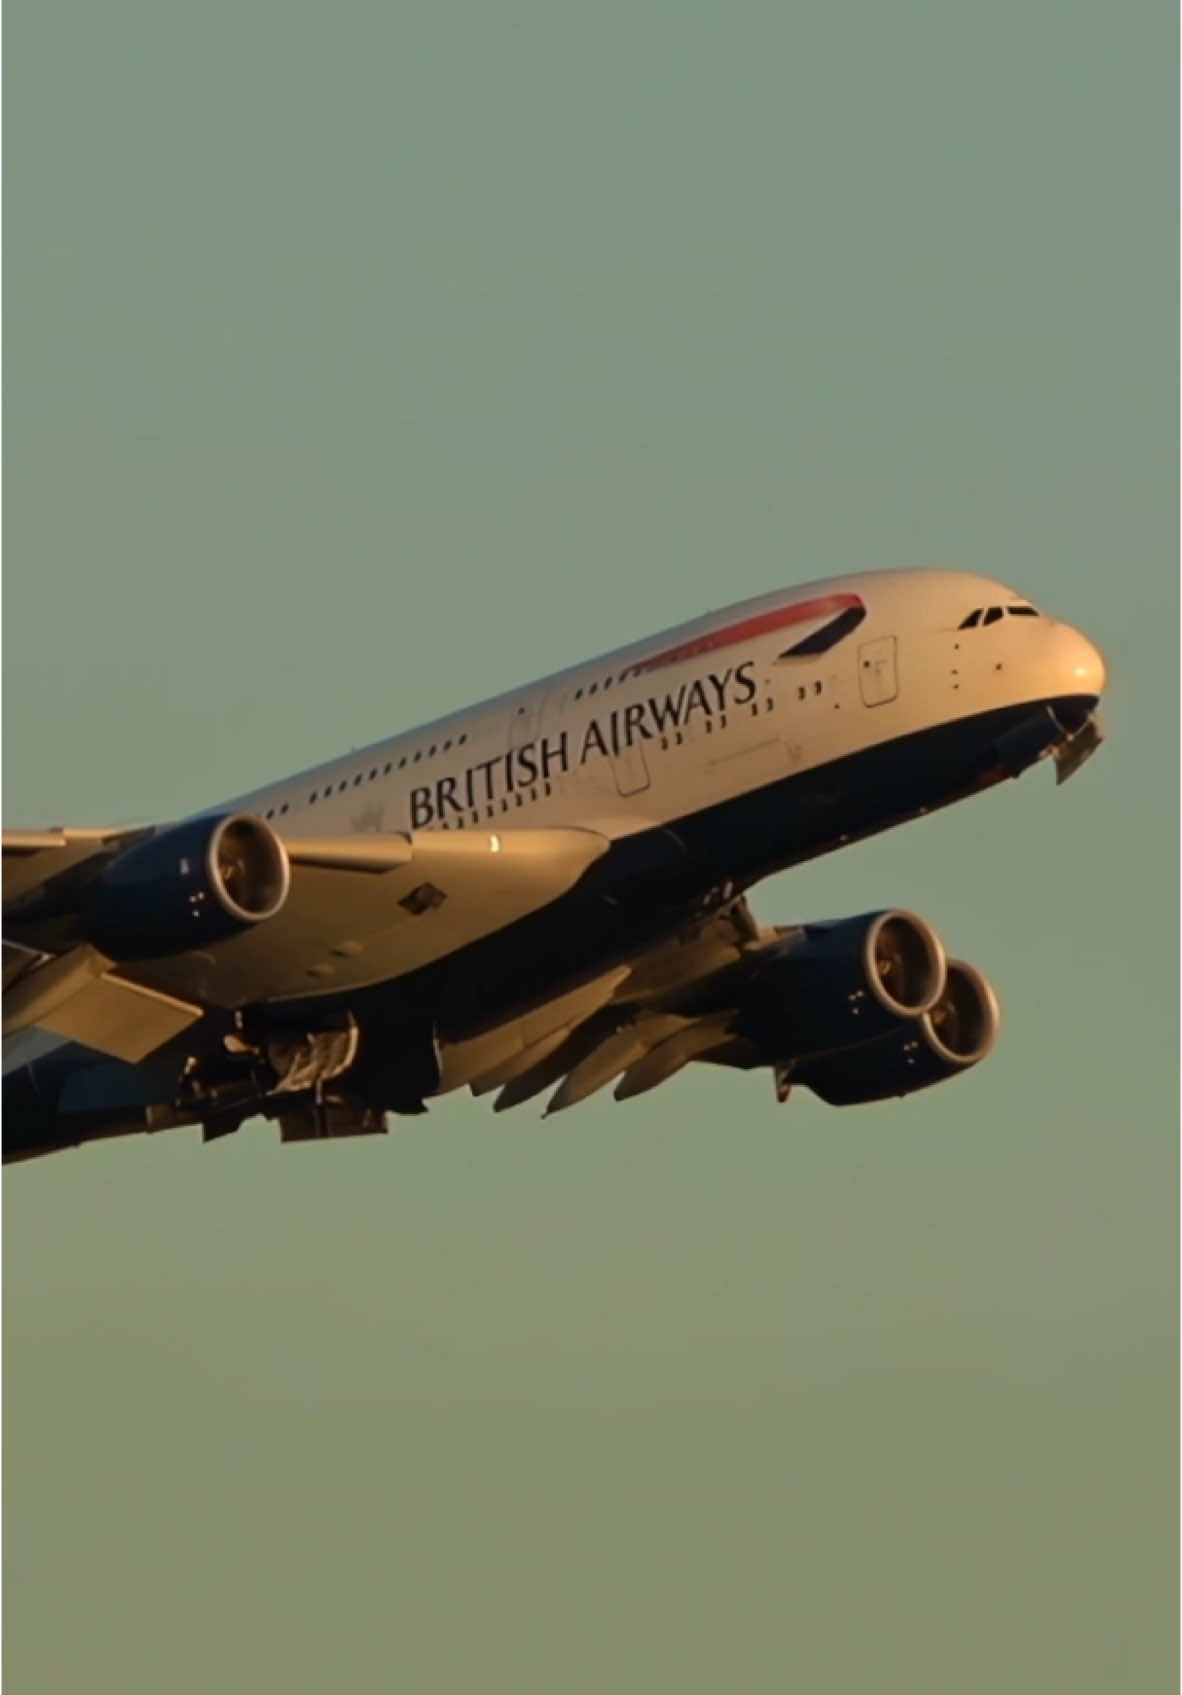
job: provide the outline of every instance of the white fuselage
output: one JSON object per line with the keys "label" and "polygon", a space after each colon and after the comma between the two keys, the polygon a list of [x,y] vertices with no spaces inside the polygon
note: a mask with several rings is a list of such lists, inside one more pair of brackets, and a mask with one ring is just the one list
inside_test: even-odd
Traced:
{"label": "white fuselage", "polygon": [[[745,601],[240,798],[232,805],[260,813],[288,838],[357,832],[524,825],[591,824],[613,836],[664,824],[884,743],[1000,708],[1057,697],[1101,693],[1104,663],[1091,643],[1071,627],[1029,610],[961,628],[973,611],[1026,605],[1015,591],[990,578],[936,569],[859,574],[808,584]],[[860,621],[824,651],[783,655],[853,606],[861,607]]]}
{"label": "white fuselage", "polygon": [[[212,951],[195,948],[137,961],[136,990],[186,1010],[190,1002],[212,1013],[182,1064],[230,1053],[220,1021],[256,1003],[293,1029],[341,1035],[340,1008],[390,1070],[383,1086],[413,1102],[471,1082],[475,1088],[555,1045],[613,996],[638,960],[723,909],[762,876],[975,792],[1053,752],[1068,772],[1096,743],[1082,732],[1105,685],[1104,661],[1092,643],[992,579],[938,569],[857,574],[799,586],[737,604],[201,813],[261,815],[299,863],[309,902],[283,947],[259,924]],[[22,1129],[13,1158],[144,1124],[142,1089],[167,1106],[180,1084],[173,1077],[133,1079],[73,1036],[29,1027],[6,1042],[5,1075]],[[436,861],[468,872],[447,895],[427,880],[390,905],[379,879],[329,888],[343,839],[367,832],[413,840],[344,842],[361,867]],[[496,877],[473,881],[474,869],[496,853]],[[440,831],[469,833],[463,840],[423,842]],[[411,919],[439,908],[430,925]]]}

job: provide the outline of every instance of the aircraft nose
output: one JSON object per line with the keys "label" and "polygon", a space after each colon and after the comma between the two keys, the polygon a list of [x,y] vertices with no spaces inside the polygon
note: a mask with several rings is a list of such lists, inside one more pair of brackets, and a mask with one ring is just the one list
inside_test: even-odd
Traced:
{"label": "aircraft nose", "polygon": [[1086,635],[1070,626],[1060,626],[1060,644],[1070,692],[1097,700],[1103,695],[1107,681],[1107,667],[1101,651]]}

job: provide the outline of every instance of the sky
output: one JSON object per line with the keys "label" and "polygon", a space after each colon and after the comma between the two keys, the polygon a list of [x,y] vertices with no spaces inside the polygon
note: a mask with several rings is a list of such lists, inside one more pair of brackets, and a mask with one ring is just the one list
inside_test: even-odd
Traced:
{"label": "sky", "polygon": [[775,3],[276,0],[9,0],[5,27],[4,816],[12,826],[167,819],[742,597],[836,572],[941,563],[999,575],[1097,639],[1110,661],[1109,742],[1061,791],[1046,771],[768,882],[752,902],[767,922],[913,906],[997,983],[1007,1023],[997,1054],[964,1079],[906,1102],[837,1112],[805,1095],[778,1109],[769,1078],[697,1068],[624,1108],[600,1097],[549,1123],[455,1095],[385,1137],[284,1149],[263,1123],[205,1148],[192,1130],[101,1145],[8,1169],[4,1182],[4,1648],[12,1695],[235,1691],[804,1692],[1154,1691],[1177,1688],[1177,22],[1166,0]]}

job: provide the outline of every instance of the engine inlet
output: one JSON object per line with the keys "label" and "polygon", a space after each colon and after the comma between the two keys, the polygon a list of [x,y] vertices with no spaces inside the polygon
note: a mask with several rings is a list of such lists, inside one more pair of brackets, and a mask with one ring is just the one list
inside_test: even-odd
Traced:
{"label": "engine inlet", "polygon": [[935,932],[921,919],[911,913],[895,910],[880,915],[868,929],[865,947],[866,978],[876,998],[885,1009],[902,1017],[917,1017],[935,1007],[945,987],[947,965],[944,948]]}
{"label": "engine inlet", "polygon": [[286,851],[274,832],[262,820],[244,814],[228,817],[211,833],[207,862],[212,882],[227,913],[243,922],[254,923],[274,916],[284,904],[290,886],[290,867]]}
{"label": "engine inlet", "polygon": [[923,1017],[922,1024],[928,1043],[942,1059],[961,1067],[974,1065],[987,1056],[995,1044],[1000,1028],[1000,1011],[995,991],[983,974],[963,961],[948,961],[946,987],[937,1002]]}

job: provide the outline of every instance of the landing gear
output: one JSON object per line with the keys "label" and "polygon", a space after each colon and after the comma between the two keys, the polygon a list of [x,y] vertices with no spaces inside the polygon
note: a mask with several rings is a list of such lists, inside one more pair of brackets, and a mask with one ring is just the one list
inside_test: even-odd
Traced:
{"label": "landing gear", "polygon": [[777,1063],[773,1068],[773,1074],[776,1100],[778,1104],[786,1104],[791,1094],[792,1085],[791,1080],[792,1064]]}
{"label": "landing gear", "polygon": [[278,1113],[281,1142],[306,1141],[372,1134],[387,1134],[389,1127],[386,1113],[359,1100],[347,1097],[329,1099],[316,1097],[295,1105],[292,1110]]}
{"label": "landing gear", "polygon": [[389,1046],[363,1042],[361,1028],[347,1008],[315,1028],[240,1020],[237,1031],[225,1039],[226,1051],[240,1063],[253,1061],[263,1086],[254,1111],[279,1122],[282,1141],[384,1133],[388,1128],[387,1113],[418,1114],[426,1111],[425,1097],[436,1091],[441,1077],[433,1024],[407,1020]]}
{"label": "landing gear", "polygon": [[297,1100],[286,1100],[271,1109],[277,1119],[282,1142],[314,1140],[366,1134],[385,1134],[388,1130],[386,1112],[332,1084],[352,1069],[360,1048],[360,1032],[352,1015],[347,1012],[338,1028],[317,1031],[277,1030],[267,1034],[263,1047],[268,1064],[278,1079],[270,1092],[273,1097],[304,1097]]}
{"label": "landing gear", "polygon": [[311,1091],[317,1100],[323,1099],[325,1084],[343,1075],[354,1064],[360,1044],[360,1033],[352,1015],[348,1015],[340,1028],[313,1032],[275,1031],[266,1038],[264,1050],[268,1062],[278,1079],[273,1088],[274,1094],[291,1094]]}

